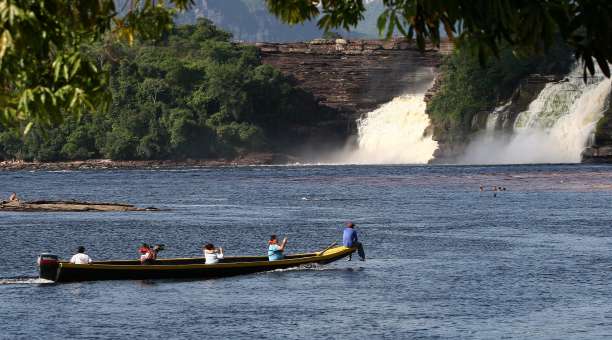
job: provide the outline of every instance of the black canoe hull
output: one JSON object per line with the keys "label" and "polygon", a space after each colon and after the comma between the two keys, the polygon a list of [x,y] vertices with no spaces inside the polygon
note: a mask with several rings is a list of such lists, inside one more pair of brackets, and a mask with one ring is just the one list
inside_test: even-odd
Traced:
{"label": "black canoe hull", "polygon": [[77,265],[64,262],[60,262],[55,273],[47,269],[43,277],[43,269],[41,265],[41,278],[47,279],[58,282],[70,282],[108,280],[138,280],[161,279],[209,279],[234,276],[318,264],[326,264],[343,258],[353,253],[356,248],[336,247],[327,250],[322,254],[316,253],[292,255],[282,260],[276,261],[268,261],[266,257],[229,257],[217,264],[209,265],[204,264],[202,258],[184,259],[168,259],[159,261],[153,265],[141,265],[134,261],[111,261],[97,262],[87,265]]}

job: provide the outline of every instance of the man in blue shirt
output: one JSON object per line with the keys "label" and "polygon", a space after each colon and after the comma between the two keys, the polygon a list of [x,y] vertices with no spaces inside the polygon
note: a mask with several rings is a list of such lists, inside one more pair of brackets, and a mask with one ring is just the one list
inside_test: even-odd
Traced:
{"label": "man in blue shirt", "polygon": [[[351,222],[347,222],[346,227],[343,232],[343,245],[347,247],[356,247],[361,261],[365,261],[365,255],[362,244],[358,240],[357,233],[355,229],[354,230],[355,225]],[[352,254],[347,258],[349,262],[352,258]]]}

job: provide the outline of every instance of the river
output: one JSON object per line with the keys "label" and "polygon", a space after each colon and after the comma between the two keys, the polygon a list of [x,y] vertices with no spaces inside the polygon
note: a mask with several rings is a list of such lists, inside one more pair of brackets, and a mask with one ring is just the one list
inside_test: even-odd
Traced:
{"label": "river", "polygon": [[[0,339],[216,338],[350,338],[489,339],[493,338],[566,339],[608,339],[612,334],[612,166],[568,165],[526,165],[522,166],[289,166],[202,168],[167,170],[99,170],[56,172],[0,172],[0,187],[4,196],[14,190],[28,199],[69,199],[125,202],[171,209],[163,212],[101,213],[0,213]],[[231,254],[264,254],[267,238],[272,232],[289,238],[288,252],[318,250],[341,238],[342,226],[347,219],[355,222],[368,256],[367,262],[343,260],[324,267],[297,269],[206,281],[192,280],[130,281],[52,284],[36,279],[35,256],[47,250],[68,259],[78,245],[84,245],[93,259],[134,258],[140,242],[166,244],[162,257],[199,256],[202,244],[211,241]],[[491,185],[508,188],[493,197]]]}

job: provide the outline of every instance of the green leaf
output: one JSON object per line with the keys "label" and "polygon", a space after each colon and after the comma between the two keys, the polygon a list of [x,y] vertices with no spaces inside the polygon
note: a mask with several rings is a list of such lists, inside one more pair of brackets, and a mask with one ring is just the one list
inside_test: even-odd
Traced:
{"label": "green leaf", "polygon": [[23,133],[24,136],[28,134],[33,126],[33,122],[28,122],[25,127]]}

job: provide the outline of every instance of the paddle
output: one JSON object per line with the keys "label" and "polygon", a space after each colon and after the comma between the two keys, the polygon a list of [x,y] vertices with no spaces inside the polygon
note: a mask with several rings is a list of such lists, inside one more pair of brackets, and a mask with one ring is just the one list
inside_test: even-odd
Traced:
{"label": "paddle", "polygon": [[326,248],[318,253],[318,256],[321,256],[322,254],[336,245],[337,245],[337,242],[334,242],[331,244]]}

